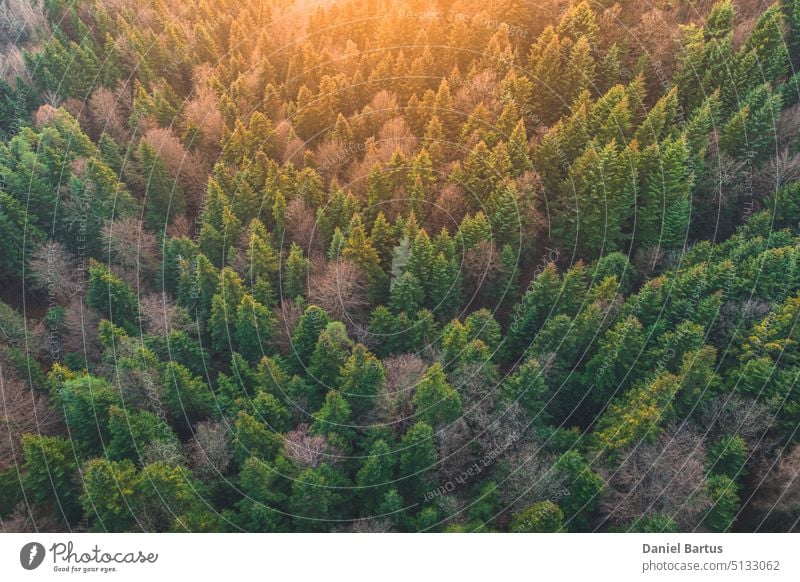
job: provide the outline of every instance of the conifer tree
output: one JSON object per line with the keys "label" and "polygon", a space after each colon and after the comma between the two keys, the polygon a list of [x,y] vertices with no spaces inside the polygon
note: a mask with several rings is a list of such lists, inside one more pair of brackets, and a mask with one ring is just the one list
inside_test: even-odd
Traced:
{"label": "conifer tree", "polygon": [[356,484],[360,489],[358,495],[363,501],[365,515],[369,515],[375,512],[381,513],[380,508],[386,496],[390,491],[394,474],[394,467],[396,463],[396,457],[385,440],[379,439],[371,447],[368,454],[356,475]]}
{"label": "conifer tree", "polygon": [[428,491],[435,485],[437,456],[433,441],[433,429],[425,422],[420,420],[408,430],[402,439],[398,474],[399,484],[407,502],[420,502]]}
{"label": "conifer tree", "polygon": [[356,344],[347,360],[341,368],[341,391],[348,401],[354,416],[359,417],[375,407],[377,396],[385,380],[385,371],[381,362],[362,344]]}
{"label": "conifer tree", "polygon": [[89,279],[87,295],[87,303],[101,314],[130,333],[135,333],[138,329],[138,301],[134,292],[128,283],[117,277],[105,266],[91,259],[89,269]]}
{"label": "conifer tree", "polygon": [[352,342],[347,335],[344,325],[340,322],[330,322],[321,332],[309,361],[308,373],[316,382],[328,389],[336,388],[339,384],[340,369],[346,362]]}
{"label": "conifer tree", "polygon": [[139,151],[139,162],[143,179],[145,183],[145,222],[151,228],[158,231],[163,231],[167,225],[171,223],[174,217],[184,213],[186,204],[183,190],[169,174],[165,164],[153,147],[146,143],[141,143]]}
{"label": "conifer tree", "polygon": [[443,369],[440,364],[435,364],[427,370],[417,389],[413,398],[416,413],[423,420],[433,427],[437,427],[454,421],[461,413],[461,400],[458,394],[448,383]]}
{"label": "conifer tree", "polygon": [[417,277],[410,272],[404,272],[397,280],[391,288],[389,302],[389,307],[397,313],[404,312],[411,316],[415,315],[422,306],[425,293],[423,288]]}
{"label": "conifer tree", "polygon": [[310,263],[308,259],[304,256],[302,249],[294,243],[292,243],[284,269],[284,279],[282,283],[282,295],[289,298],[294,298],[305,295],[307,284],[308,271]]}
{"label": "conifer tree", "polygon": [[249,294],[244,294],[241,301],[237,307],[235,336],[238,351],[251,362],[259,361],[263,355],[269,351],[269,345],[276,324],[273,312],[255,299]]}

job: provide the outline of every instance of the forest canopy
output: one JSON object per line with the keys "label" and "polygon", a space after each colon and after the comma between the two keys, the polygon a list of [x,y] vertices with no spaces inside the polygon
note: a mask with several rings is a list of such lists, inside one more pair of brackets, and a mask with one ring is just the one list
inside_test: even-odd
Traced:
{"label": "forest canopy", "polygon": [[3,531],[307,532],[562,532],[796,531],[800,526],[800,86],[800,0],[634,1],[412,0],[8,0],[0,9],[0,519]]}

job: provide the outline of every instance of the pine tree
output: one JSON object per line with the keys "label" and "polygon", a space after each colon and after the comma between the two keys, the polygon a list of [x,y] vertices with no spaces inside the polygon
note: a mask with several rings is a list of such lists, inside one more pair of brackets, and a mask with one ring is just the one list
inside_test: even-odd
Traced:
{"label": "pine tree", "polygon": [[327,389],[332,389],[338,387],[339,383],[340,370],[347,360],[352,343],[343,324],[339,322],[330,322],[319,335],[314,351],[309,360],[308,373],[316,382]]}
{"label": "pine tree", "polygon": [[584,0],[574,4],[564,13],[559,22],[557,28],[558,33],[576,41],[581,38],[586,38],[589,42],[594,42],[599,29],[594,13],[589,2]]}
{"label": "pine tree", "polygon": [[447,80],[443,79],[440,84],[433,104],[435,115],[441,121],[444,134],[449,141],[452,141],[455,137],[456,128],[459,127],[458,118],[458,114],[454,106],[449,84]]}
{"label": "pine tree", "polygon": [[106,458],[97,458],[89,461],[83,472],[83,484],[84,492],[81,498],[81,505],[94,531],[127,531],[134,525],[137,516],[132,507],[133,496],[139,481],[139,476],[135,467],[131,461],[126,459],[118,462],[113,462]]}
{"label": "pine tree", "polygon": [[437,315],[442,320],[446,320],[454,316],[461,303],[462,291],[462,284],[459,266],[454,259],[448,260],[443,253],[438,253],[430,266],[430,278],[428,282],[427,304]]}
{"label": "pine tree", "polygon": [[567,198],[555,200],[552,208],[553,234],[562,248],[575,250],[580,257],[592,258],[604,253],[619,250],[625,239],[624,229],[633,209],[633,196],[630,173],[630,153],[619,153],[614,139],[602,148],[590,147],[573,163],[562,186],[562,192],[575,192]]}
{"label": "pine tree", "polygon": [[484,308],[473,312],[465,319],[464,324],[470,341],[477,339],[481,340],[487,347],[490,351],[494,352],[498,347],[501,341],[502,335],[500,326],[490,311]]}
{"label": "pine tree", "polygon": [[399,484],[407,503],[419,503],[424,499],[425,495],[436,484],[436,474],[437,456],[433,440],[433,429],[425,421],[419,421],[402,437],[399,464]]}
{"label": "pine tree", "polygon": [[537,425],[544,425],[549,420],[549,416],[545,409],[546,397],[549,390],[537,358],[531,357],[526,360],[518,369],[516,373],[508,378],[501,388],[503,397],[510,402],[518,402],[525,410]]}
{"label": "pine tree", "polygon": [[373,339],[375,352],[380,356],[385,357],[390,354],[404,351],[406,342],[403,333],[404,329],[400,324],[397,317],[385,306],[378,306],[371,312],[368,328],[370,335]]}
{"label": "pine tree", "polygon": [[23,250],[27,247],[35,246],[46,238],[44,233],[36,226],[29,223],[29,216],[22,204],[6,192],[0,191],[0,231],[4,233],[0,241],[0,268],[3,272],[19,276],[23,274],[24,258]]}
{"label": "pine tree", "polygon": [[372,244],[371,240],[367,234],[359,214],[355,214],[352,219],[348,231],[348,235],[342,251],[342,258],[351,261],[360,268],[367,278],[373,293],[377,293],[382,286],[384,278],[380,257]]}
{"label": "pine tree", "polygon": [[307,308],[298,322],[292,336],[292,369],[297,373],[304,373],[314,352],[320,335],[331,321],[329,315],[320,307],[313,305]]}
{"label": "pine tree", "polygon": [[552,502],[548,500],[544,500],[536,503],[516,515],[513,520],[511,526],[511,530],[516,533],[540,533],[555,532],[562,531],[564,516],[560,508]]}
{"label": "pine tree", "polygon": [[377,396],[385,380],[385,371],[381,362],[362,344],[356,344],[353,348],[351,354],[341,369],[341,391],[348,401],[354,416],[358,418],[374,407]]}
{"label": "pine tree", "polygon": [[690,157],[688,144],[684,138],[666,140],[662,144],[652,146],[643,152],[640,160],[641,184],[637,209],[635,240],[635,246],[642,248],[649,248],[657,246],[667,249],[681,248],[687,239],[689,223],[689,199],[693,182],[693,176],[687,173]]}
{"label": "pine tree", "polygon": [[186,205],[185,197],[182,189],[170,175],[163,161],[152,146],[143,142],[140,146],[138,155],[141,174],[145,182],[145,221],[149,228],[159,231],[163,231],[167,225],[171,223],[174,217],[184,214]]}
{"label": "pine tree", "polygon": [[678,87],[673,87],[667,94],[660,98],[658,102],[651,108],[642,124],[636,129],[635,138],[642,148],[660,142],[666,138],[674,131],[678,109]]}
{"label": "pine tree", "polygon": [[282,296],[289,298],[294,298],[304,296],[307,286],[308,270],[311,262],[305,257],[301,248],[295,244],[292,243],[284,269],[284,279],[282,283]]}
{"label": "pine tree", "polygon": [[784,18],[779,4],[775,3],[764,11],[759,17],[754,28],[741,48],[742,53],[754,52],[761,74],[760,78],[770,82],[784,76],[788,71],[789,60],[784,39]]}
{"label": "pine tree", "polygon": [[523,211],[516,191],[510,187],[502,187],[493,194],[488,201],[489,215],[493,236],[496,246],[500,248],[507,243],[514,248],[519,248],[521,240],[521,232],[522,228],[521,215]]}
{"label": "pine tree", "polygon": [[396,462],[396,456],[384,440],[379,439],[371,447],[368,455],[356,475],[356,485],[360,488],[357,495],[361,498],[363,505],[363,514],[367,516],[375,512],[381,513],[381,506],[390,490],[394,475],[394,469]]}
{"label": "pine tree", "polygon": [[244,295],[241,279],[237,273],[229,267],[225,267],[220,273],[217,293],[212,297],[209,327],[214,349],[224,352],[233,350],[237,311]]}
{"label": "pine tree", "polygon": [[27,434],[22,437],[22,444],[25,461],[22,476],[22,483],[27,499],[31,502],[48,507],[50,514],[69,524],[79,515],[77,493],[77,460],[72,444],[65,438]]}
{"label": "pine tree", "polygon": [[188,368],[175,362],[170,362],[165,366],[163,382],[165,389],[164,402],[168,409],[171,418],[176,425],[189,429],[198,420],[209,416],[214,410],[214,397],[206,381],[200,377],[194,376]]}
{"label": "pine tree", "polygon": [[582,34],[572,46],[566,59],[565,66],[565,82],[569,92],[564,96],[564,100],[569,107],[585,90],[593,90],[595,85],[596,65],[593,54],[592,39]]}
{"label": "pine tree", "polygon": [[335,390],[329,390],[326,395],[324,402],[319,410],[314,416],[314,421],[310,428],[313,434],[325,436],[329,441],[343,452],[348,452],[355,434],[352,427],[351,412],[349,405],[343,395]]}
{"label": "pine tree", "polygon": [[442,124],[438,116],[433,115],[425,128],[423,143],[429,155],[432,164],[435,168],[448,159],[449,143],[446,138]]}
{"label": "pine tree", "polygon": [[71,439],[85,450],[91,453],[100,453],[104,445],[110,438],[110,433],[108,428],[110,409],[114,405],[118,406],[122,404],[119,392],[111,387],[104,379],[87,375],[65,381],[58,391],[58,397],[63,407],[64,415]]}
{"label": "pine tree", "polygon": [[366,178],[366,192],[369,217],[376,215],[374,214],[384,209],[384,205],[391,199],[391,185],[382,165],[376,161]]}
{"label": "pine tree", "polygon": [[249,294],[244,294],[237,308],[235,333],[237,350],[251,362],[259,361],[264,354],[270,351],[268,346],[273,334],[276,323],[274,314],[271,310],[256,300]]}
{"label": "pine tree", "polygon": [[426,291],[431,283],[432,277],[432,270],[434,258],[434,248],[426,231],[421,229],[417,234],[411,245],[406,267],[406,271],[414,275],[422,284]]}
{"label": "pine tree", "polygon": [[567,40],[563,41],[552,26],[548,26],[538,37],[529,52],[527,69],[533,85],[533,92],[537,97],[534,103],[534,113],[545,125],[550,125],[558,118],[568,105],[561,96],[564,88],[563,77],[563,57],[573,42]]}
{"label": "pine tree", "polygon": [[437,427],[444,424],[448,424],[456,420],[461,413],[461,400],[458,394],[448,383],[443,369],[440,364],[434,364],[426,372],[419,384],[412,400],[414,405],[416,414],[424,421],[432,427]]}
{"label": "pine tree", "polygon": [[706,19],[703,28],[703,35],[706,40],[719,39],[727,37],[733,29],[735,10],[733,4],[730,0],[720,0],[714,4]]}
{"label": "pine tree", "polygon": [[507,147],[510,158],[512,170],[512,176],[518,177],[532,169],[532,164],[529,155],[529,149],[526,131],[523,119],[519,119],[509,137]]}
{"label": "pine tree", "polygon": [[599,342],[597,352],[586,365],[585,380],[590,389],[588,400],[592,409],[597,410],[614,398],[627,392],[628,387],[639,378],[642,364],[645,359],[642,353],[645,343],[644,333],[640,322],[634,317],[629,317],[617,323],[607,331]]}
{"label": "pine tree", "polygon": [[117,277],[104,265],[91,259],[89,269],[89,278],[87,294],[87,302],[89,306],[95,309],[101,314],[130,333],[135,333],[138,329],[138,319],[139,313],[137,297],[128,283]]}
{"label": "pine tree", "polygon": [[505,352],[506,360],[510,361],[519,357],[530,345],[536,333],[550,315],[559,292],[561,284],[555,265],[550,262],[533,280],[515,311],[505,344]]}
{"label": "pine tree", "polygon": [[280,268],[280,258],[271,243],[269,233],[263,223],[259,220],[254,218],[249,224],[249,239],[246,252],[247,264],[247,279],[252,282],[262,278],[274,284],[278,282],[278,275]]}
{"label": "pine tree", "polygon": [[383,212],[378,212],[371,229],[370,234],[370,238],[374,247],[380,258],[381,268],[385,271],[390,269],[392,257],[392,251],[395,245],[396,239],[394,230],[386,218]]}
{"label": "pine tree", "polygon": [[413,317],[421,307],[425,295],[424,290],[419,280],[410,272],[405,272],[400,276],[392,287],[390,292],[389,307],[397,313],[404,312]]}
{"label": "pine tree", "polygon": [[155,444],[161,444],[166,447],[178,450],[178,441],[177,437],[165,420],[150,411],[142,410],[136,410],[130,411],[113,405],[109,410],[109,428],[111,439],[107,448],[108,459],[115,460],[130,459],[143,464],[148,447]]}
{"label": "pine tree", "polygon": [[554,467],[558,475],[563,478],[568,493],[559,501],[559,505],[563,511],[566,519],[564,524],[572,531],[588,531],[591,515],[597,510],[604,487],[604,481],[598,474],[594,472],[584,458],[576,451],[568,451],[558,458]]}
{"label": "pine tree", "polygon": [[664,422],[673,415],[671,403],[680,386],[679,378],[669,373],[664,373],[653,380],[631,390],[611,404],[598,419],[595,431],[597,442],[603,453],[612,458],[620,451],[637,442],[653,442],[660,432]]}
{"label": "pine tree", "polygon": [[406,191],[410,200],[409,205],[410,210],[414,212],[415,216],[424,219],[428,212],[428,202],[435,187],[436,179],[433,169],[433,162],[427,150],[423,147],[416,156],[412,159],[406,180]]}
{"label": "pine tree", "polygon": [[738,494],[738,487],[729,476],[712,474],[707,478],[706,491],[713,504],[704,517],[703,524],[712,531],[725,532],[729,530],[735,521],[740,510],[741,504]]}
{"label": "pine tree", "polygon": [[775,123],[781,107],[781,97],[780,93],[772,91],[768,85],[763,85],[747,96],[744,104],[739,110],[722,128],[720,134],[720,147],[723,152],[736,157],[747,157],[756,161],[762,161],[774,150],[775,136]]}
{"label": "pine tree", "polygon": [[466,250],[474,248],[480,241],[492,241],[492,227],[486,215],[482,210],[472,215],[466,215],[459,226],[458,232],[456,236],[458,242],[458,246]]}
{"label": "pine tree", "polygon": [[329,520],[336,519],[337,507],[341,501],[341,494],[338,488],[346,484],[338,473],[327,465],[323,464],[316,468],[308,468],[300,472],[292,484],[292,490],[288,505],[289,510],[293,516],[299,531],[323,531],[329,527]]}

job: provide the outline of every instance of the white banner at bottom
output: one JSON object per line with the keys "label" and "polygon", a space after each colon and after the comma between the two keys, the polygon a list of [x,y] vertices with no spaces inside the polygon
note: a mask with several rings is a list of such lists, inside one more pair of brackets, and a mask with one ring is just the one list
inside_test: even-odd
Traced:
{"label": "white banner at bottom", "polygon": [[0,580],[105,580],[112,581],[171,580],[181,576],[199,576],[201,580],[245,580],[244,576],[270,580],[306,580],[323,579],[327,582],[455,580],[459,581],[516,580],[680,580],[707,581],[750,580],[767,581],[800,580],[800,537],[788,534],[85,534],[0,534]]}

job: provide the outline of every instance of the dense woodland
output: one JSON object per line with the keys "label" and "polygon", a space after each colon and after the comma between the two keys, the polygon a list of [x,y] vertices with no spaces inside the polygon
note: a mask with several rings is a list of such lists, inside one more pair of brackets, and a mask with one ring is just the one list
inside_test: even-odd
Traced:
{"label": "dense woodland", "polygon": [[787,531],[800,529],[800,75],[800,0],[523,1],[439,0],[8,0],[0,6],[0,519],[3,531],[447,531]]}

